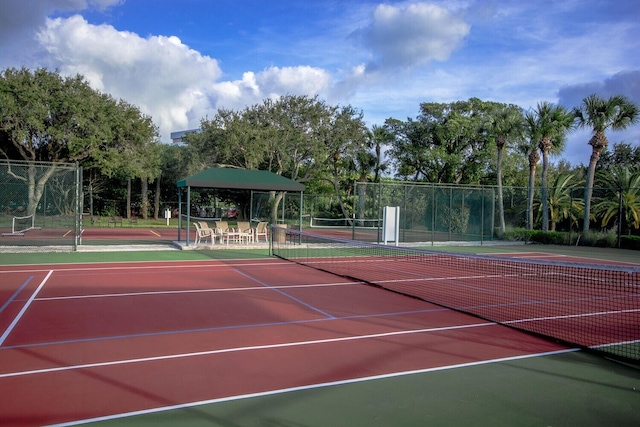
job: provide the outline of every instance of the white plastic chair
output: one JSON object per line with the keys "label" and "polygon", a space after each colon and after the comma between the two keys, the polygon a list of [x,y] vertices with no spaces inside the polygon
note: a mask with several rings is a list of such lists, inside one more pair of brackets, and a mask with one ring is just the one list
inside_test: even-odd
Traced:
{"label": "white plastic chair", "polygon": [[221,244],[223,236],[221,232],[219,232],[218,228],[210,228],[207,222],[205,221],[200,221],[199,224],[204,233],[207,232],[211,233],[212,244],[215,243],[215,240],[217,236],[219,241]]}
{"label": "white plastic chair", "polygon": [[264,236],[266,243],[268,240],[268,222],[259,222],[256,227],[254,231],[254,237],[257,243],[258,241],[259,243],[259,238],[260,236]]}
{"label": "white plastic chair", "polygon": [[243,221],[237,221],[237,227],[238,237],[241,242],[245,240],[252,243],[254,240],[254,234],[249,222]]}
{"label": "white plastic chair", "polygon": [[197,222],[193,222],[195,229],[196,227],[196,232],[195,245],[199,245],[200,242],[208,237],[211,238],[211,244],[213,244],[213,233],[211,229],[203,229],[199,223]]}

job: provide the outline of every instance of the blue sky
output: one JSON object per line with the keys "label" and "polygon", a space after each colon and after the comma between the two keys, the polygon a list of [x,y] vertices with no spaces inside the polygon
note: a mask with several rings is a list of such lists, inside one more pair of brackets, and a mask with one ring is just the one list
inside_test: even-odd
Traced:
{"label": "blue sky", "polygon": [[[640,3],[636,0],[598,1],[590,0],[534,1],[451,0],[447,1],[297,0],[0,0],[0,67],[47,67],[65,74],[82,73],[95,88],[138,105],[158,125],[162,141],[168,141],[170,132],[198,127],[201,118],[213,117],[218,108],[237,109],[286,94],[317,95],[333,105],[351,105],[363,112],[368,125],[382,124],[388,116],[403,120],[417,117],[420,102],[450,102],[476,97],[486,100],[518,104],[526,110],[545,100],[574,108],[591,92],[604,96],[623,94],[640,105]],[[562,157],[577,165],[589,162],[589,131],[572,132]],[[610,144],[622,141],[640,146],[640,124],[624,132],[609,132]]]}

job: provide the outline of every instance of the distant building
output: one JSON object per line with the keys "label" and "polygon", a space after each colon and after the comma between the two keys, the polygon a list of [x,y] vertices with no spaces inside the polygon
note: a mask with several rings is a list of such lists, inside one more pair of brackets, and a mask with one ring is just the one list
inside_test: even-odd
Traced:
{"label": "distant building", "polygon": [[188,134],[195,133],[200,133],[202,129],[192,129],[190,130],[186,130],[182,131],[172,132],[170,136],[171,136],[172,143],[177,144],[182,144],[184,141],[184,136]]}

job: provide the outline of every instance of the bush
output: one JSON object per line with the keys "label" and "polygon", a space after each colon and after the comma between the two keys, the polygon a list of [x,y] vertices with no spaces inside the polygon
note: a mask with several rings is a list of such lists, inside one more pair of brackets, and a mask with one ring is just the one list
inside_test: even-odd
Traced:
{"label": "bush", "polygon": [[550,231],[544,232],[537,230],[532,230],[529,234],[529,241],[534,242],[545,244],[561,245],[565,245],[569,244],[569,234],[565,232]]}
{"label": "bush", "polygon": [[608,232],[590,232],[585,235],[582,235],[579,241],[579,246],[604,247],[617,248],[617,234]]}
{"label": "bush", "polygon": [[503,234],[500,233],[498,228],[496,231],[496,236],[501,239],[507,241],[525,241],[527,236],[527,229],[518,229],[508,230]]}
{"label": "bush", "polygon": [[[614,232],[590,232],[586,235],[579,235],[575,232],[571,233],[567,232],[549,231],[545,233],[539,230],[533,230],[529,231],[521,228],[506,231],[501,237],[502,240],[509,241],[525,241],[542,244],[565,245],[571,245],[575,244],[580,246],[603,247],[618,248],[618,242],[617,234]],[[623,235],[620,239],[620,248],[627,249],[640,250],[640,236],[632,235]],[[499,236],[498,229],[495,236]],[[576,237],[578,240],[576,244]]]}
{"label": "bush", "polygon": [[640,236],[628,235],[622,235],[620,241],[620,248],[625,249],[640,250]]}
{"label": "bush", "polygon": [[529,231],[522,229],[515,229],[506,231],[502,236],[502,239],[508,241],[526,241],[544,244],[565,245],[570,244],[570,234],[566,232],[549,231],[545,233],[539,230],[533,230]]}

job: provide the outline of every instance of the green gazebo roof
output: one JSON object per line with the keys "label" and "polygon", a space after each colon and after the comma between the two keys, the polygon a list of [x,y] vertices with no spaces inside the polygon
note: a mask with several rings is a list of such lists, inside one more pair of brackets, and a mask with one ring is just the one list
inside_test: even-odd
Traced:
{"label": "green gazebo roof", "polygon": [[277,191],[304,192],[305,186],[295,181],[281,176],[268,171],[227,168],[210,168],[190,177],[177,181],[177,187],[189,187],[212,188],[257,190],[268,191]]}

